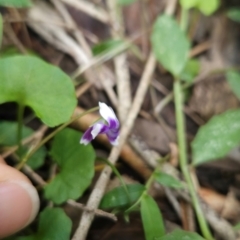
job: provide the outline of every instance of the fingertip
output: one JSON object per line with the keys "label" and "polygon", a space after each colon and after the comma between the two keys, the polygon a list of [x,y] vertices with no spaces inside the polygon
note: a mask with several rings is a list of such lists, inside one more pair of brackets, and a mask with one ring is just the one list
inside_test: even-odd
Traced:
{"label": "fingertip", "polygon": [[26,226],[34,219],[37,214],[39,207],[39,198],[37,192],[35,188],[27,178],[25,175],[13,168],[4,164],[0,163],[0,238],[2,238],[11,235],[20,230]]}

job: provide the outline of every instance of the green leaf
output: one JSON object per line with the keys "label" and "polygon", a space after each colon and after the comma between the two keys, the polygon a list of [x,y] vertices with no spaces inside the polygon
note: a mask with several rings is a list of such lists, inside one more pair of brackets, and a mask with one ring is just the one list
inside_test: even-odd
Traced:
{"label": "green leaf", "polygon": [[218,8],[220,4],[220,1],[218,0],[198,0],[198,9],[204,14],[208,16],[215,12]]}
{"label": "green leaf", "polygon": [[105,41],[98,44],[93,47],[92,51],[94,55],[98,55],[108,51],[112,51],[111,50],[120,46],[125,42],[119,39],[117,40],[110,39],[110,40]]}
{"label": "green leaf", "polygon": [[[17,132],[18,124],[15,122],[3,121],[1,122],[0,123],[0,145],[3,146],[12,146],[17,145]],[[27,163],[31,168],[36,169],[42,166],[47,152],[45,147],[43,145],[42,147],[38,149],[28,161]],[[24,126],[23,125],[22,132],[22,137],[23,139],[33,134],[34,132],[31,128]],[[19,149],[16,153],[19,157],[20,159],[26,154],[28,150],[28,146],[26,145],[22,147],[22,151],[20,153]]]}
{"label": "green leaf", "polygon": [[0,53],[1,58],[6,57],[15,56],[20,54],[20,52],[16,47],[12,46],[6,48],[2,49],[1,50],[1,55]]}
{"label": "green leaf", "polygon": [[239,99],[240,99],[240,74],[236,71],[228,71],[226,75],[227,79],[228,82],[232,90]]}
{"label": "green leaf", "polygon": [[197,233],[189,232],[177,229],[177,230],[174,231],[160,238],[155,239],[158,240],[204,240],[204,238],[203,238],[199,235]]}
{"label": "green leaf", "polygon": [[122,6],[126,6],[132,4],[138,0],[118,0],[118,5]]}
{"label": "green leaf", "polygon": [[0,48],[2,44],[2,40],[3,28],[3,23],[2,16],[0,13]]}
{"label": "green leaf", "polygon": [[45,197],[50,200],[59,205],[69,199],[75,199],[79,198],[90,184],[94,174],[94,166],[95,154],[94,150],[90,144],[86,146],[78,143],[82,135],[78,131],[71,129],[64,129],[55,136],[53,142],[50,153],[54,161],[59,165],[60,171],[56,176],[45,188]]}
{"label": "green leaf", "polygon": [[[21,53],[18,48],[17,48],[14,46],[11,46],[7,47],[3,48],[5,49],[1,49],[1,53],[0,54],[1,58],[3,58],[17,56],[21,55]],[[36,52],[32,51],[33,50],[26,49],[27,53],[27,55],[31,56],[35,56],[36,57],[41,58]]]}
{"label": "green leaf", "polygon": [[240,22],[240,8],[232,8],[227,11],[227,16],[232,20],[238,22]]}
{"label": "green leaf", "polygon": [[39,225],[37,233],[33,235],[25,237],[18,237],[17,240],[69,240],[70,238],[72,223],[68,216],[65,213],[61,208],[47,208],[42,212],[41,212],[39,221]]}
{"label": "green leaf", "polygon": [[233,227],[235,231],[239,231],[240,229],[240,222],[238,223]]}
{"label": "green leaf", "polygon": [[183,8],[189,9],[193,7],[197,6],[199,0],[180,0],[180,3]]}
{"label": "green leaf", "polygon": [[199,9],[202,13],[208,16],[215,12],[218,8],[220,4],[220,1],[218,0],[180,0],[180,3],[183,8],[189,9],[193,7],[195,7]]}
{"label": "green leaf", "polygon": [[163,236],[165,234],[165,230],[163,221],[161,213],[157,204],[154,199],[150,196],[146,194],[142,197],[141,202],[141,217],[143,225],[146,240],[151,240],[156,239]]}
{"label": "green leaf", "polygon": [[229,110],[229,111],[214,117],[206,124],[199,129],[197,134],[191,145],[192,145],[193,157],[193,162],[195,165],[210,161],[211,160],[218,159],[224,157],[232,149],[237,146],[240,142],[240,110]]}
{"label": "green leaf", "polygon": [[[43,146],[42,146],[31,156],[27,162],[28,167],[29,166],[34,170],[39,168],[43,165],[47,152],[46,148]],[[29,150],[30,149],[26,146],[23,146],[21,152],[20,150],[16,151],[16,152],[20,159],[21,159],[26,155]]]}
{"label": "green leaf", "polygon": [[180,189],[178,188],[183,188],[183,186],[181,182],[170,175],[162,172],[155,172],[154,177],[155,180],[160,184],[167,187],[175,188]]}
{"label": "green leaf", "polygon": [[29,0],[0,0],[0,6],[8,7],[23,8],[31,7],[32,5],[31,1]]}
{"label": "green leaf", "polygon": [[76,105],[76,100],[74,88],[70,78],[58,68],[47,63],[33,56],[16,56],[5,58],[0,60],[0,76],[1,80],[0,89],[0,103],[11,102],[13,101],[30,107],[34,110],[37,116],[47,125],[52,127],[65,122],[70,119]]}
{"label": "green leaf", "polygon": [[180,76],[180,79],[185,81],[188,82],[193,82],[194,78],[198,75],[200,69],[200,65],[199,61],[194,59],[190,59],[187,63]]}
{"label": "green leaf", "polygon": [[159,16],[154,24],[153,31],[151,36],[151,40],[154,52],[158,61],[169,71],[174,75],[179,76],[182,71],[187,63],[189,50],[190,46],[190,43],[183,32],[181,30],[179,26],[175,20],[171,16],[165,15],[161,15],[163,16]]}
{"label": "green leaf", "polygon": [[117,208],[121,208],[129,206],[137,201],[138,199],[142,194],[145,189],[145,188],[143,185],[139,184],[130,184],[125,186],[127,187],[129,194],[129,196],[127,196],[126,192],[123,186],[118,187],[106,193],[102,199],[100,206],[100,208],[105,209]]}

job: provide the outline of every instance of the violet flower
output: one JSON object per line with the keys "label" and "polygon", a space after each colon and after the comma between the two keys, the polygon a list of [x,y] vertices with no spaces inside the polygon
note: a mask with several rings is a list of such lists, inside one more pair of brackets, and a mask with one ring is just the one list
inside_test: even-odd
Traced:
{"label": "violet flower", "polygon": [[83,135],[80,141],[80,143],[86,145],[90,142],[99,134],[106,134],[109,140],[112,145],[117,145],[118,143],[119,133],[119,129],[120,125],[118,120],[112,108],[108,106],[104,103],[99,102],[99,112],[103,119],[102,119],[98,121],[86,130],[86,131]]}

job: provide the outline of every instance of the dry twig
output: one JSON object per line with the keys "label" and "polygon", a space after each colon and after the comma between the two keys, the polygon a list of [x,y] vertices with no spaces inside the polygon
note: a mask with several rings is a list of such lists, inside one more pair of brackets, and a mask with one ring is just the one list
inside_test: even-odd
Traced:
{"label": "dry twig", "polygon": [[[126,117],[130,108],[131,104],[131,100],[130,79],[130,75],[127,62],[127,54],[125,53],[121,53],[120,55],[114,58],[115,71],[116,75],[117,82],[118,102],[119,102],[118,107],[118,113],[120,120],[121,123],[124,123]],[[112,30],[112,35],[114,39],[119,39],[123,38],[124,34],[124,28],[121,9],[118,5],[116,1],[108,0],[107,2],[110,14]]]}
{"label": "dry twig", "polygon": [[[113,148],[111,152],[109,157],[109,161],[113,164],[115,164],[119,156],[121,150],[133,125],[139,111],[145,95],[152,76],[153,72],[155,68],[156,62],[155,58],[152,53],[151,53],[146,64],[146,66],[139,85],[138,89],[128,116],[120,133],[119,146]],[[104,193],[112,171],[109,166],[105,167],[100,176],[91,194],[86,207],[97,208]],[[78,227],[72,239],[75,240],[85,240],[90,226],[94,217],[92,213],[84,211]]]}
{"label": "dry twig", "polygon": [[60,0],[63,2],[71,6],[84,12],[90,16],[104,23],[108,23],[109,21],[109,17],[106,11],[103,9],[88,1],[80,0]]}

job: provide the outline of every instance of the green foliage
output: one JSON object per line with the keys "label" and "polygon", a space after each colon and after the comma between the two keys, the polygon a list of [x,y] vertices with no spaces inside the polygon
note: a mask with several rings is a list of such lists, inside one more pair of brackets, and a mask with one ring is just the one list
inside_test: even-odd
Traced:
{"label": "green foliage", "polygon": [[192,82],[197,75],[198,75],[200,68],[200,64],[198,60],[194,59],[189,59],[187,63],[180,76],[180,79],[187,82]]}
{"label": "green foliage", "polygon": [[8,7],[23,8],[31,7],[32,4],[30,0],[0,0],[0,6]]}
{"label": "green foliage", "polygon": [[145,188],[143,185],[139,184],[128,184],[130,185],[126,185],[129,195],[130,196],[127,195],[125,190],[123,186],[118,187],[106,193],[102,199],[100,206],[100,208],[104,209],[119,208],[123,208],[129,206],[138,200],[138,199],[142,194],[145,189]]}
{"label": "green foliage", "polygon": [[68,216],[65,213],[61,208],[46,208],[40,215],[39,225],[37,233],[34,234],[30,236],[24,237],[19,237],[15,240],[69,240],[71,231],[72,223]]}
{"label": "green foliage", "polygon": [[228,71],[226,75],[227,76],[227,80],[232,90],[239,99],[240,99],[240,74],[236,71]]}
{"label": "green foliage", "polygon": [[[21,54],[21,53],[18,48],[17,48],[14,46],[9,46],[7,47],[3,48],[5,49],[1,49],[1,53],[0,54],[1,58],[16,56],[22,55]],[[32,50],[26,49],[27,53],[27,55],[33,56],[41,58],[37,53]]]}
{"label": "green foliage", "polygon": [[227,16],[232,20],[238,22],[240,22],[240,8],[232,8],[227,11]]}
{"label": "green foliage", "polygon": [[98,44],[93,47],[92,51],[94,55],[98,55],[108,51],[110,51],[120,46],[125,42],[119,39],[117,40],[109,39],[111,40],[104,41]]}
{"label": "green foliage", "polygon": [[218,0],[199,0],[198,6],[197,6],[200,11],[204,14],[208,16],[209,15],[210,15],[215,12],[218,8],[220,4],[220,1]]}
{"label": "green foliage", "polygon": [[[15,122],[2,121],[1,123],[0,121],[0,146],[12,146],[17,145],[17,139],[16,135],[18,126],[16,125],[19,125]],[[27,163],[31,168],[36,169],[40,167],[44,162],[45,157],[47,152],[45,147],[43,145],[42,147],[38,149],[28,161]],[[31,128],[24,126],[23,125],[22,132],[22,137],[23,139],[33,134],[34,132]],[[19,157],[20,159],[26,154],[29,149],[28,146],[24,146],[23,145],[22,150],[18,150],[16,153]]]}
{"label": "green foliage", "polygon": [[74,88],[70,78],[58,68],[47,63],[35,57],[29,56],[15,56],[6,58],[0,60],[0,76],[1,80],[0,89],[1,94],[0,97],[0,103],[11,102],[13,101],[23,105],[31,107],[39,118],[47,125],[52,127],[65,122],[70,119],[76,105],[76,100]]}
{"label": "green foliage", "polygon": [[131,4],[137,1],[138,0],[118,0],[118,5],[122,6],[126,6]]}
{"label": "green foliage", "polygon": [[183,186],[181,182],[170,175],[162,172],[155,172],[154,175],[154,179],[160,184],[167,187],[175,188],[180,189],[178,188],[183,188]]}
{"label": "green foliage", "polygon": [[239,231],[240,229],[240,222],[238,223],[234,226],[234,230],[237,231]]}
{"label": "green foliage", "polygon": [[1,13],[0,16],[0,46],[1,48],[2,41],[3,27],[3,21]]}
{"label": "green foliage", "polygon": [[181,6],[187,9],[189,9],[193,7],[195,7],[204,14],[208,16],[215,12],[218,8],[220,4],[220,1],[218,0],[180,0],[180,2]]}
{"label": "green foliage", "polygon": [[181,6],[187,9],[189,9],[193,7],[197,6],[197,5],[199,1],[200,0],[180,0],[180,2]]}
{"label": "green foliage", "polygon": [[94,167],[95,153],[91,145],[84,146],[79,144],[79,139],[81,138],[81,134],[77,131],[72,129],[64,129],[55,136],[53,142],[50,153],[53,159],[58,165],[60,169],[59,173],[56,176],[45,188],[45,197],[50,200],[59,205],[69,199],[75,199],[79,198],[90,184],[94,173]]}
{"label": "green foliage", "polygon": [[6,47],[8,48],[1,49],[1,58],[14,56],[19,55],[20,55],[20,53],[18,49],[16,47],[12,46],[10,47]]}
{"label": "green foliage", "polygon": [[158,17],[153,27],[153,31],[151,37],[152,46],[157,59],[165,68],[175,76],[179,76],[183,70],[187,62],[190,44],[184,33],[181,30],[179,26],[175,20],[171,16],[165,15],[161,15],[163,16]]}
{"label": "green foliage", "polygon": [[181,230],[177,229],[179,230],[176,230],[160,238],[155,239],[157,240],[204,240],[203,238],[196,233],[189,232]]}
{"label": "green foliage", "polygon": [[206,124],[200,128],[195,138],[192,143],[193,159],[194,165],[199,164],[223,157],[232,149],[237,146],[240,142],[240,110],[229,110],[229,111],[214,117]]}
{"label": "green foliage", "polygon": [[141,217],[143,225],[146,240],[152,240],[164,236],[165,232],[164,224],[163,221],[161,213],[157,204],[154,199],[150,196],[146,194],[142,197],[141,202]]}

